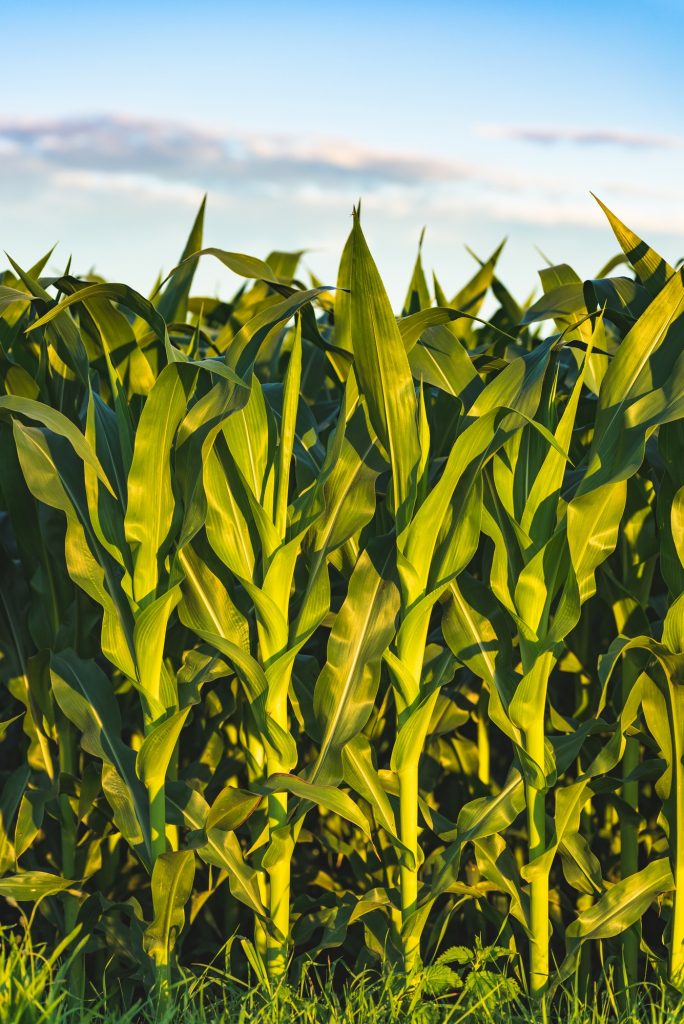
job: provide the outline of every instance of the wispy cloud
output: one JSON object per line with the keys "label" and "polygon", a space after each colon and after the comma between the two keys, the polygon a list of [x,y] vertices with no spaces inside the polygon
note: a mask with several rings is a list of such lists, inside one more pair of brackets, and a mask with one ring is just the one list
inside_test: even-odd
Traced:
{"label": "wispy cloud", "polygon": [[470,178],[479,171],[465,162],[431,159],[413,154],[385,152],[338,140],[303,141],[283,136],[261,136],[242,133],[213,131],[173,122],[112,116],[77,119],[73,118],[47,121],[0,120],[0,151],[6,159],[34,159],[52,167],[117,173],[124,172],[224,185],[232,181],[259,183],[264,181],[309,180],[330,184],[361,180],[370,186],[382,183],[410,184],[427,181],[450,181]]}
{"label": "wispy cloud", "polygon": [[382,150],[339,139],[269,136],[201,128],[182,123],[108,115],[96,117],[43,120],[0,119],[0,149],[5,173],[45,174],[55,183],[76,184],[85,190],[102,191],[109,183],[114,191],[135,191],[137,182],[149,198],[156,190],[160,197],[169,195],[167,182],[180,183],[191,196],[193,187],[220,193],[239,185],[242,191],[278,187],[313,192],[359,189],[363,192],[399,188],[439,187],[469,183],[496,193],[540,193],[559,196],[572,188],[572,180],[556,175],[548,178],[500,166],[407,152]]}
{"label": "wispy cloud", "polygon": [[51,183],[55,186],[84,193],[110,193],[121,194],[145,200],[155,200],[179,202],[194,207],[198,206],[204,193],[200,187],[188,183],[165,181],[155,176],[128,172],[107,172],[84,169],[60,169],[53,173]]}
{"label": "wispy cloud", "polygon": [[480,136],[526,142],[542,145],[551,145],[561,143],[569,143],[581,146],[609,146],[633,149],[678,149],[684,147],[684,137],[625,131],[613,129],[592,129],[562,128],[543,126],[519,126],[499,124],[483,124],[476,127],[477,132]]}
{"label": "wispy cloud", "polygon": [[[498,160],[494,164],[437,157],[416,153],[381,150],[339,139],[270,136],[202,128],[178,122],[109,115],[99,117],[34,120],[0,119],[0,174],[90,192],[126,192],[148,199],[173,199],[193,203],[203,189],[217,196],[238,190],[245,194],[281,189],[289,195],[309,196],[314,203],[343,194],[346,199],[354,188],[365,194],[377,192],[397,197],[396,190],[429,189],[433,195],[447,187],[469,185],[497,198],[527,194],[542,201],[579,195],[573,176],[535,174],[526,165],[519,170]],[[616,132],[597,132],[484,125],[476,130],[481,134],[542,143],[569,141],[585,145],[607,143],[629,146],[678,146],[684,143],[673,137],[645,136]]]}

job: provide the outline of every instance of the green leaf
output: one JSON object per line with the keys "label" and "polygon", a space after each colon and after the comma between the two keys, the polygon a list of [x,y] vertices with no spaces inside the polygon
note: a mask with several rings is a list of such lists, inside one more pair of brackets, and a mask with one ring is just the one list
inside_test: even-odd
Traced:
{"label": "green leaf", "polygon": [[417,469],[420,457],[418,434],[418,409],[411,371],[399,330],[382,282],[361,230],[359,216],[355,211],[353,228],[347,244],[350,248],[350,318],[355,371],[360,389],[366,397],[371,423],[390,458],[395,515],[400,533],[410,519],[416,499]]}
{"label": "green leaf", "polygon": [[399,592],[393,577],[394,552],[391,543],[381,540],[362,552],[352,575],[346,599],[336,617],[328,642],[326,663],[316,683],[313,700],[313,709],[321,734],[321,745],[311,776],[311,782],[340,776],[339,758],[342,747],[363,729],[371,713],[379,682],[382,655],[390,642],[399,605]]}
{"label": "green leaf", "polygon": [[417,256],[409,285],[402,312],[402,316],[414,313],[430,305],[430,296],[422,264],[422,247],[425,229],[423,229],[420,236]]}
{"label": "green leaf", "polygon": [[159,581],[160,560],[169,542],[169,535],[173,521],[174,501],[171,478],[170,459],[174,436],[187,407],[187,384],[176,364],[164,368],[146,400],[136,432],[133,459],[128,477],[128,502],[125,518],[125,535],[133,554],[132,595],[138,604],[155,595]]}
{"label": "green leaf", "polygon": [[625,337],[604,376],[600,390],[593,438],[587,458],[587,468],[577,494],[582,494],[606,484],[626,479],[638,469],[643,459],[645,441],[657,424],[682,416],[680,399],[684,377],[684,360],[681,355],[684,338],[684,280],[681,273],[676,273],[665,285]]}
{"label": "green leaf", "polygon": [[228,785],[221,791],[212,804],[206,819],[205,828],[210,829],[215,828],[227,831],[233,831],[245,822],[263,802],[262,795]]}
{"label": "green leaf", "polygon": [[363,734],[359,734],[346,743],[342,749],[342,769],[345,782],[353,788],[371,805],[377,823],[397,840],[398,836],[393,809],[384,790],[377,770],[373,764],[370,744]]}
{"label": "green leaf", "polygon": [[184,908],[191,896],[195,871],[195,854],[190,850],[163,853],[157,857],[153,869],[151,883],[154,917],[152,922],[145,930],[143,947],[159,968],[170,965],[172,953],[185,922],[185,913]]}
{"label": "green leaf", "polygon": [[422,697],[414,708],[410,710],[399,730],[391,755],[390,768],[399,774],[403,771],[416,765],[424,748],[426,737],[436,702],[439,696],[439,688],[434,688],[431,692]]}
{"label": "green leaf", "polygon": [[133,639],[136,653],[138,683],[147,705],[146,712],[148,717],[153,719],[177,704],[177,695],[173,687],[167,685],[167,676],[163,664],[163,649],[168,630],[169,616],[181,598],[180,587],[176,586],[148,604],[136,616]]}
{"label": "green leaf", "polygon": [[103,761],[109,772],[103,775],[103,787],[113,809],[115,822],[126,840],[146,860],[150,854],[149,812],[147,795],[135,772],[136,754],[122,741],[120,712],[109,681],[102,671],[92,662],[83,661],[72,650],[51,656],[50,668],[53,690],[56,699],[63,713],[80,730],[83,749]]}
{"label": "green leaf", "polygon": [[573,969],[579,949],[584,942],[601,938],[607,938],[620,934],[641,918],[656,897],[674,888],[674,881],[668,859],[662,858],[650,863],[644,868],[616,883],[595,903],[582,913],[566,929],[568,953],[559,973],[559,982],[569,976]]}
{"label": "green leaf", "polygon": [[625,255],[634,269],[639,279],[648,291],[651,296],[655,298],[675,272],[669,264],[628,228],[608,209],[598,197],[593,196],[605,214]]}
{"label": "green leaf", "polygon": [[151,726],[144,739],[136,758],[136,773],[144,784],[149,794],[153,796],[160,791],[164,784],[169,765],[182,729],[190,709],[186,707],[166,719]]}
{"label": "green leaf", "polygon": [[218,867],[227,872],[232,895],[246,905],[261,919],[266,919],[267,913],[262,902],[259,889],[257,872],[245,862],[240,843],[234,833],[216,828],[209,828],[204,832],[209,812],[206,802],[198,792],[186,786],[172,784],[167,792],[167,805],[175,809],[188,828],[197,833],[196,852],[205,863]]}
{"label": "green leaf", "polygon": [[175,321],[184,320],[187,312],[187,304],[194,276],[199,261],[199,257],[192,258],[201,249],[206,201],[206,196],[204,196],[188,239],[182,254],[180,264],[166,279],[166,286],[161,292],[155,302],[157,310],[167,323]]}
{"label": "green leaf", "polygon": [[[205,201],[203,201],[197,220],[187,245],[181,263],[171,271],[163,281],[162,285],[172,279],[176,279],[180,272],[188,273],[190,269],[194,270],[201,256],[209,255],[214,257],[231,271],[239,276],[250,279],[259,279],[269,282],[280,283],[280,279],[267,262],[251,256],[212,247],[202,249],[196,245],[191,249],[192,243],[198,241],[201,245],[201,221],[203,217]],[[159,300],[158,307],[162,312],[162,304]],[[198,224],[200,233],[198,236]]]}
{"label": "green leaf", "polygon": [[37,421],[54,433],[64,438],[70,443],[78,457],[93,470],[97,477],[112,495],[116,495],[95,453],[82,433],[74,424],[59,412],[42,403],[26,398],[5,395],[0,397],[0,409]]}
{"label": "green leaf", "polygon": [[0,878],[0,896],[18,901],[35,901],[77,886],[76,882],[44,871],[34,870]]}
{"label": "green leaf", "polygon": [[279,793],[284,792],[290,793],[302,800],[317,804],[347,820],[358,827],[366,836],[370,836],[369,824],[367,818],[348,795],[334,786],[310,782],[297,776],[284,773],[273,773],[266,781],[263,786],[265,792]]}

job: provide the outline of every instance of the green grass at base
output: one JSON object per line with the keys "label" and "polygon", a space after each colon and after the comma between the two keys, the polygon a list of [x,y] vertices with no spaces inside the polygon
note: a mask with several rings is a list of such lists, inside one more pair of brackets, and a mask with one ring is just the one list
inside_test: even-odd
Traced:
{"label": "green grass at base", "polygon": [[[115,987],[104,996],[92,991],[81,1001],[73,1001],[68,986],[69,957],[66,944],[50,953],[14,933],[0,931],[0,1024],[536,1024],[544,1019],[539,1008],[530,1005],[511,976],[488,971],[474,979],[472,973],[458,987],[441,984],[429,968],[409,986],[399,975],[366,971],[355,975],[338,966],[334,977],[310,964],[300,970],[298,980],[268,993],[263,982],[252,984],[240,981],[219,966],[200,968],[194,973],[186,972],[175,984],[168,1003],[161,1007],[152,995],[125,1007]],[[581,995],[573,979],[557,991],[549,1004],[546,1019],[549,1024],[684,1024],[684,998],[664,982],[657,979],[620,991],[617,972],[609,968],[586,997]]]}

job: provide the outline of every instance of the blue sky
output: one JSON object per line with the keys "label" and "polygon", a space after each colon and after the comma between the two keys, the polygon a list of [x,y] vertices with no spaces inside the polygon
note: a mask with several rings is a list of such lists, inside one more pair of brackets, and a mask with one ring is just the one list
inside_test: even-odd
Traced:
{"label": "blue sky", "polygon": [[[508,236],[500,271],[521,296],[535,287],[540,248],[551,260],[572,262],[583,276],[591,276],[614,250],[612,237],[588,192],[590,188],[672,261],[684,254],[684,210],[680,196],[684,167],[684,129],[681,111],[684,2],[665,0],[637,3],[438,2],[319,5],[212,3],[64,3],[58,8],[39,1],[3,12],[5,89],[0,116],[0,246],[26,265],[59,240],[52,267],[58,270],[72,253],[76,270],[95,269],[145,290],[178,255],[203,191],[209,191],[206,244],[263,255],[271,248],[308,248],[307,264],[331,281],[347,230],[352,203],[362,195],[364,228],[394,300],[399,301],[408,278],[420,229],[426,225],[425,260],[450,292],[474,267],[466,243],[484,257]],[[199,283],[209,291],[228,287],[228,273],[205,261]]]}

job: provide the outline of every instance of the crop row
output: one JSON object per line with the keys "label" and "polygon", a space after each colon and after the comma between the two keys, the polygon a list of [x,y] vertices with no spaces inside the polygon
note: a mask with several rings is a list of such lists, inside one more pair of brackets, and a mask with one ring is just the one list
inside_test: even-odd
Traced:
{"label": "crop row", "polygon": [[[426,279],[419,251],[402,313],[395,317],[355,213],[334,288],[302,277],[299,254],[275,252],[264,260],[202,246],[202,208],[179,264],[150,297],[94,277],[44,276],[48,256],[26,272],[13,262],[0,283],[0,885],[6,919],[57,942],[74,933],[81,944],[70,975],[74,991],[102,976],[168,988],[176,956],[209,960],[234,933],[265,984],[282,977],[292,956],[342,956],[357,967],[386,960],[412,975],[425,963],[447,973],[476,941],[509,955],[524,950],[530,993],[538,998],[577,968],[588,975],[598,943],[635,978],[642,958],[678,981],[684,959],[684,278],[606,210],[623,254],[587,282],[563,264],[541,270],[542,298],[520,307],[497,276],[498,249],[453,297]],[[215,258],[245,281],[230,301],[190,294],[198,259]]]}

